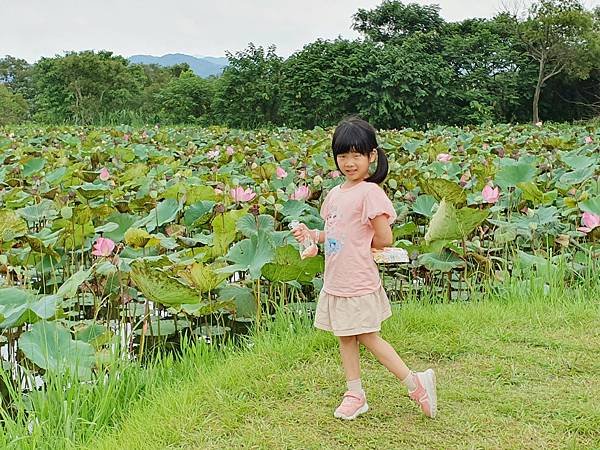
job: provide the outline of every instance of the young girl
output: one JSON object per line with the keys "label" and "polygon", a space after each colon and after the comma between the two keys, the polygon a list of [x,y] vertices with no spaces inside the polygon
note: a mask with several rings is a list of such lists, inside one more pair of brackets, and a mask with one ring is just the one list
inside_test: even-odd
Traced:
{"label": "young girl", "polygon": [[[316,242],[324,243],[325,259],[324,285],[318,300],[314,326],[320,329],[333,332],[339,339],[341,359],[347,382],[347,390],[341,403],[334,413],[335,417],[350,420],[367,411],[368,407],[360,378],[359,345],[363,345],[391,372],[407,387],[410,398],[416,402],[427,417],[435,417],[437,402],[434,370],[430,369],[424,372],[412,372],[398,355],[392,346],[378,335],[383,321],[391,316],[390,303],[382,285],[372,252],[393,244],[393,237],[390,225],[396,220],[396,213],[390,200],[378,185],[384,181],[388,172],[387,157],[378,146],[375,129],[365,121],[357,118],[351,118],[341,122],[334,132],[332,146],[335,164],[346,179],[343,184],[332,189],[326,197],[321,208],[321,215],[325,221],[325,231],[309,230],[303,223],[294,230],[294,237],[300,242],[309,237]],[[369,175],[369,166],[377,160],[377,165],[374,173]]]}

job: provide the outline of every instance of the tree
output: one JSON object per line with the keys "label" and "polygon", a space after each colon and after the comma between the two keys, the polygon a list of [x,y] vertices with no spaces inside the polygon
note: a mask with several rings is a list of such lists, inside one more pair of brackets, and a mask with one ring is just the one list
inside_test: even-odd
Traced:
{"label": "tree", "polygon": [[405,40],[401,45],[384,45],[377,54],[376,61],[371,71],[366,71],[363,95],[360,96],[359,113],[379,128],[423,127],[430,123],[441,123],[443,119],[443,112],[445,105],[445,98],[448,94],[448,81],[452,75],[451,68],[439,53],[431,53],[429,40],[423,39],[424,35],[415,35]]}
{"label": "tree", "polygon": [[198,122],[199,119],[206,119],[209,112],[213,94],[212,89],[212,80],[203,79],[194,74],[191,70],[181,72],[178,78],[172,79],[156,96],[156,103],[160,106],[159,115],[162,120],[168,123],[174,123],[178,124]]}
{"label": "tree", "polygon": [[0,83],[0,126],[21,122],[26,119],[27,115],[28,107],[27,103],[21,94],[14,93],[6,86]]}
{"label": "tree", "polygon": [[528,55],[538,63],[538,74],[534,92],[532,109],[534,123],[540,122],[539,109],[540,96],[545,83],[553,77],[564,72],[575,79],[584,79],[588,77],[591,70],[600,66],[600,35],[594,21],[594,14],[584,8],[579,0],[539,0],[531,6],[528,17],[521,25],[521,35]]}
{"label": "tree", "polygon": [[228,52],[226,54],[229,60],[229,64],[225,69],[216,86],[213,110],[217,120],[230,126],[236,127],[251,128],[280,123],[279,111],[281,98],[280,92],[283,58],[276,55],[274,46],[266,48],[258,47],[251,43],[247,49],[232,54]]}
{"label": "tree", "polygon": [[441,8],[437,5],[421,5],[414,3],[404,5],[401,1],[393,0],[384,0],[382,4],[372,10],[359,9],[353,17],[353,28],[375,42],[390,43],[399,43],[404,39],[417,33],[426,33],[439,30],[444,26],[445,22],[439,14]]}
{"label": "tree", "polygon": [[179,76],[181,72],[179,68],[188,64],[182,64],[170,67],[163,67],[156,64],[136,64],[131,67],[131,70],[138,69],[142,72],[137,76],[140,80],[142,86],[140,94],[132,98],[130,102],[130,108],[138,113],[147,122],[155,122],[160,121],[159,113],[161,108],[161,105],[158,99],[160,93],[168,83]]}
{"label": "tree", "polygon": [[21,95],[28,103],[28,109],[32,108],[35,92],[32,79],[33,66],[24,60],[8,55],[0,59],[0,83],[8,87],[11,92]]}
{"label": "tree", "polygon": [[379,49],[372,43],[337,39],[333,41],[319,40],[308,45],[288,58],[284,63],[282,89],[282,117],[285,124],[293,127],[312,128],[316,126],[330,126],[336,124],[345,115],[359,113],[360,104],[366,93],[366,76],[374,67]]}
{"label": "tree", "polygon": [[444,113],[443,121],[447,123],[463,124],[490,121],[503,122],[529,119],[529,92],[531,84],[536,76],[535,69],[529,57],[524,54],[518,32],[518,23],[516,18],[508,14],[500,14],[492,19],[469,19],[459,22],[447,24],[442,33],[442,57],[452,69],[453,74],[447,81],[448,93],[446,97],[447,103]]}
{"label": "tree", "polygon": [[96,53],[92,51],[83,51],[53,58],[43,58],[35,65],[34,76],[36,91],[36,105],[38,118],[44,121],[54,122],[59,121],[73,121],[80,124],[98,123],[114,112],[128,109],[132,100],[139,94],[142,87],[141,78],[143,71],[136,67],[131,67],[126,59],[120,56],[114,56],[112,52],[104,51]]}

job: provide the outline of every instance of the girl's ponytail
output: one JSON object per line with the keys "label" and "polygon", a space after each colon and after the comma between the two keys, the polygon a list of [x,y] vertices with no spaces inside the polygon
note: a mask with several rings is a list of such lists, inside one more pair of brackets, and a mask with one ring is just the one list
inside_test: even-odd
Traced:
{"label": "girl's ponytail", "polygon": [[389,170],[388,161],[387,157],[384,152],[380,147],[377,147],[377,164],[375,172],[364,181],[380,184],[386,179]]}

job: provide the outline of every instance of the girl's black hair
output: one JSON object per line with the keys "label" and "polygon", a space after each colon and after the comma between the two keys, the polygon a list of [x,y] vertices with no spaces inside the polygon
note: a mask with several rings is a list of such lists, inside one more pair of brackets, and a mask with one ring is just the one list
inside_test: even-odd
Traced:
{"label": "girl's black hair", "polygon": [[337,161],[337,156],[341,154],[356,152],[369,157],[374,149],[377,149],[377,166],[375,172],[364,181],[380,184],[385,180],[388,174],[388,160],[383,150],[379,148],[376,137],[376,130],[366,121],[357,117],[351,117],[341,121],[335,129],[332,140],[332,147],[334,160],[337,168],[341,171]]}

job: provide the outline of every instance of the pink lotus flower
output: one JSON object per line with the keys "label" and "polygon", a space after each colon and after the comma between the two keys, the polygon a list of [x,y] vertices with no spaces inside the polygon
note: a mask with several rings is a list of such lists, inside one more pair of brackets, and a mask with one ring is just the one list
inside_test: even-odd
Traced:
{"label": "pink lotus flower", "polygon": [[105,181],[106,181],[110,178],[110,174],[107,168],[105,167],[103,167],[100,172],[99,176],[100,180]]}
{"label": "pink lotus flower", "polygon": [[489,148],[489,144],[487,143],[483,143],[482,148],[483,150],[487,151]]}
{"label": "pink lotus flower", "polygon": [[288,176],[288,173],[281,167],[277,167],[276,171],[276,175],[278,179],[282,179]]}
{"label": "pink lotus flower", "polygon": [[494,188],[493,189],[491,185],[487,185],[482,189],[482,194],[483,198],[486,203],[495,203],[498,201],[500,192],[498,187]]}
{"label": "pink lotus flower", "polygon": [[337,170],[330,172],[329,175],[330,177],[335,179],[336,178],[337,178],[342,174]]}
{"label": "pink lotus flower", "polygon": [[304,185],[297,188],[294,193],[290,195],[290,199],[295,200],[307,200],[310,195],[310,191],[309,187]]}
{"label": "pink lotus flower", "polygon": [[442,153],[437,156],[437,161],[445,163],[449,163],[451,161],[452,157],[452,155],[444,153]]}
{"label": "pink lotus flower", "polygon": [[590,136],[586,136],[585,139],[585,143],[588,144],[592,144],[594,141],[592,137]]}
{"label": "pink lotus flower", "polygon": [[214,188],[214,191],[216,195],[221,195],[223,194],[223,190],[222,190],[218,188]]}
{"label": "pink lotus flower", "polygon": [[115,247],[115,242],[107,238],[99,237],[96,241],[93,248],[92,254],[96,256],[106,257],[110,255],[113,251]]}
{"label": "pink lotus flower", "polygon": [[220,154],[219,150],[213,150],[206,153],[207,158],[212,159],[216,159],[218,158]]}
{"label": "pink lotus flower", "polygon": [[128,142],[131,136],[129,133],[125,133],[123,137],[124,141]]}
{"label": "pink lotus flower", "polygon": [[226,154],[229,156],[232,156],[235,152],[234,148],[232,146],[228,146],[226,150]]}
{"label": "pink lotus flower", "polygon": [[595,228],[600,227],[600,216],[590,212],[584,212],[582,216],[582,223],[584,226],[577,228],[580,232],[588,233],[595,229]]}
{"label": "pink lotus flower", "polygon": [[234,201],[239,202],[246,202],[250,201],[256,197],[256,193],[250,188],[244,189],[239,186],[235,189],[231,189],[230,194]]}

